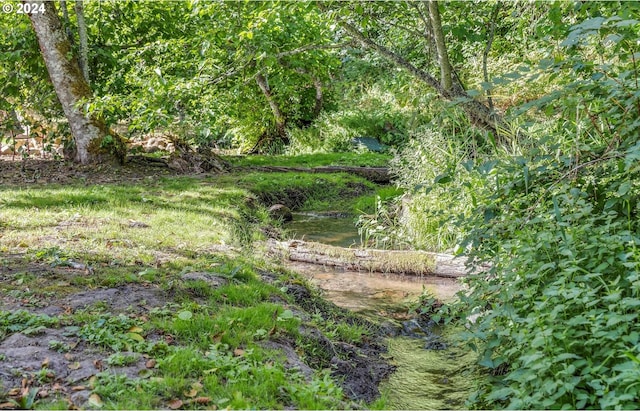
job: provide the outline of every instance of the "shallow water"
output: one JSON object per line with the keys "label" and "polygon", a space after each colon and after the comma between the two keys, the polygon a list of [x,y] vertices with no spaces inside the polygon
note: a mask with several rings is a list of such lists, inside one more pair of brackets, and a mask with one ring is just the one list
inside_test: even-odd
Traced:
{"label": "shallow water", "polygon": [[353,216],[346,217],[343,215],[330,214],[326,215],[313,213],[293,213],[293,221],[289,222],[285,226],[289,233],[291,238],[322,243],[335,246],[348,247],[361,244],[360,237]]}
{"label": "shallow water", "polygon": [[405,337],[397,337],[388,340],[388,349],[393,363],[399,367],[379,389],[387,395],[389,408],[411,410],[424,409],[435,410],[464,408],[465,402],[474,386],[474,382],[478,377],[472,365],[475,358],[473,352],[452,346],[445,350],[424,350],[424,341]]}
{"label": "shallow water", "polygon": [[[444,350],[425,350],[426,341],[420,338],[396,337],[388,339],[389,356],[398,369],[380,388],[388,400],[387,405],[390,409],[462,409],[478,377],[474,372],[474,352],[456,346],[453,340],[455,330],[428,330],[438,337],[449,347]],[[307,278],[324,292],[324,297],[337,305],[378,320],[406,320],[413,315],[409,308],[417,302],[420,295],[426,292],[443,301],[451,301],[463,287],[457,279],[436,277],[344,271],[329,267],[290,261],[289,267]],[[323,217],[311,214],[297,214],[288,226],[295,238],[346,247],[361,243],[352,218]]]}
{"label": "shallow water", "polygon": [[453,299],[456,292],[463,288],[457,279],[428,276],[421,276],[345,271],[325,266],[294,262],[290,262],[287,266],[303,275],[322,290],[326,298],[341,307],[358,312],[362,312],[385,316],[389,307],[397,307],[407,303],[415,302],[420,295],[427,292],[439,299],[445,301]]}

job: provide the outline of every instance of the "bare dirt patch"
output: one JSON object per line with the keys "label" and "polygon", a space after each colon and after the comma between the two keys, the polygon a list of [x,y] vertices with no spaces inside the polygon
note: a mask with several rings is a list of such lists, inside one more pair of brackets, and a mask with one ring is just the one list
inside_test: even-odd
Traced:
{"label": "bare dirt patch", "polygon": [[5,157],[0,159],[0,185],[18,186],[27,184],[42,183],[51,183],[66,184],[76,182],[88,182],[96,184],[124,182],[129,181],[133,182],[165,176],[179,175],[180,173],[165,167],[150,167],[146,164],[128,163],[122,166],[100,165],[84,166],[70,162],[51,160],[30,159],[22,160],[15,160]]}
{"label": "bare dirt patch", "polygon": [[[59,395],[68,399],[70,405],[81,406],[86,402],[91,392],[90,379],[101,371],[136,378],[146,369],[146,361],[143,356],[133,353],[134,361],[126,366],[109,366],[106,361],[107,353],[100,349],[88,345],[77,336],[74,331],[66,328],[55,329],[47,328],[35,336],[27,336],[21,333],[13,334],[0,343],[0,352],[3,356],[2,365],[0,369],[0,386],[8,388],[10,393],[26,388],[36,387],[39,398],[45,398],[51,395]],[[55,347],[68,347],[65,353]]]}

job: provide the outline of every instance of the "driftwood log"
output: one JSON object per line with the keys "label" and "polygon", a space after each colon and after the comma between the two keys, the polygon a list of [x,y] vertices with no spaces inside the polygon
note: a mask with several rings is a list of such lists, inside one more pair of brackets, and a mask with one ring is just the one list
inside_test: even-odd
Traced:
{"label": "driftwood log", "polygon": [[338,173],[342,172],[356,175],[378,184],[390,184],[391,178],[388,168],[384,167],[365,167],[343,166],[323,166],[311,168],[300,167],[268,166],[249,166],[247,167],[237,167],[236,170],[244,170],[264,172],[294,172],[317,173]]}
{"label": "driftwood log", "polygon": [[338,247],[318,243],[295,240],[283,241],[269,240],[269,248],[271,252],[293,261],[329,266],[351,271],[362,271],[417,275],[426,275],[453,278],[462,277],[466,275],[464,260],[448,254],[432,253],[421,251],[364,249]]}

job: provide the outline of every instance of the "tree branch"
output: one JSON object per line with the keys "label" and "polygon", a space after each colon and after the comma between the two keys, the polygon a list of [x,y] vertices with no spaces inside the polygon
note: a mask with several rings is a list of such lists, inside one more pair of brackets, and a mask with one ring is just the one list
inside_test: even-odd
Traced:
{"label": "tree branch", "polygon": [[335,44],[327,44],[313,45],[313,44],[302,46],[298,48],[291,50],[282,52],[274,55],[275,58],[280,58],[302,53],[308,51],[312,50],[331,49],[339,49],[351,44],[351,42],[345,42],[347,43]]}
{"label": "tree branch", "polygon": [[[490,23],[489,33],[487,41],[487,44],[483,53],[483,63],[482,61],[484,78],[485,83],[489,84],[489,79],[487,65],[488,55],[490,51],[494,38],[495,32],[496,21],[501,5],[500,1],[493,7]],[[494,111],[494,107],[491,89],[489,88],[486,90],[487,94],[488,106],[491,111]]]}
{"label": "tree branch", "polygon": [[[374,50],[384,57],[390,60],[411,74],[431,87],[442,97],[451,101],[458,101],[469,118],[472,124],[495,135],[497,143],[502,143],[515,136],[510,133],[510,127],[500,116],[493,112],[484,104],[472,98],[465,90],[459,82],[455,82],[449,90],[445,89],[438,79],[429,73],[418,68],[410,62],[396,53],[377,43],[365,36],[353,25],[343,20],[339,20],[340,25],[365,47]],[[525,135],[519,129],[515,135]]]}
{"label": "tree branch", "polygon": [[413,75],[422,80],[435,89],[440,94],[447,97],[450,97],[442,87],[439,81],[430,74],[418,68],[397,54],[383,46],[376,43],[362,34],[355,26],[341,19],[340,24],[355,38],[365,47],[376,51],[383,56],[387,58],[406,70]]}

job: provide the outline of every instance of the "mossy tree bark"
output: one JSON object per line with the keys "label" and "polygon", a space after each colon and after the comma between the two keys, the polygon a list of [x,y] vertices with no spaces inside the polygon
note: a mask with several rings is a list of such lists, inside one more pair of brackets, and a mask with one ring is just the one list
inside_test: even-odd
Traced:
{"label": "mossy tree bark", "polygon": [[445,42],[440,16],[438,2],[434,0],[430,0],[428,4],[429,15],[435,41],[439,64],[441,72],[441,81],[442,87],[446,90],[451,90],[453,85],[452,74],[452,68],[449,59]]}
{"label": "mossy tree bark", "polygon": [[[44,12],[30,14],[29,17],[37,37],[40,49],[56,93],[70,126],[71,131],[76,147],[75,161],[85,164],[105,162],[116,160],[122,161],[123,156],[123,146],[118,136],[110,133],[103,121],[93,116],[83,113],[81,105],[92,98],[92,92],[81,72],[79,65],[60,21],[54,2],[40,1],[44,6]],[[110,145],[113,149],[104,149],[105,138],[111,136]]]}
{"label": "mossy tree bark", "polygon": [[259,73],[256,77],[256,81],[269,105],[273,114],[275,121],[276,130],[281,140],[286,144],[290,141],[286,129],[286,118],[273,96],[271,89],[266,78],[263,74]]}

